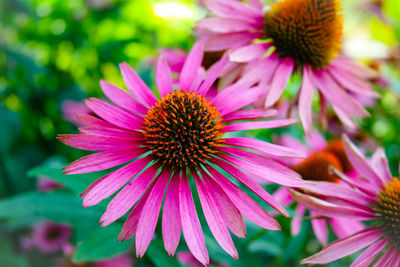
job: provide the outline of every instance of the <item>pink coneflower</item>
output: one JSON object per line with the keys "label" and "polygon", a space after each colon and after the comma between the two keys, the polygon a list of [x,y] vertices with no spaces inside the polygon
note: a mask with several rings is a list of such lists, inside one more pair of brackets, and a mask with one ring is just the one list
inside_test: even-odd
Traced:
{"label": "pink coneflower", "polygon": [[32,234],[30,237],[26,237],[21,240],[22,245],[23,249],[31,249],[32,247],[36,247],[42,252],[48,254],[58,252],[69,246],[70,246],[71,229],[68,225],[59,223],[54,223],[49,221],[45,221],[37,224],[33,228]]}
{"label": "pink coneflower", "polygon": [[302,263],[315,264],[324,264],[346,256],[367,247],[351,266],[369,266],[372,262],[376,261],[374,266],[400,266],[400,253],[399,249],[400,241],[400,179],[392,177],[383,149],[378,149],[371,159],[366,159],[345,135],[343,141],[345,150],[349,160],[354,167],[361,175],[363,179],[352,180],[336,170],[332,170],[351,186],[344,186],[335,190],[332,188],[329,196],[316,195],[311,197],[294,191],[293,194],[297,201],[324,216],[339,218],[351,218],[365,221],[370,226],[345,238],[333,242],[320,252],[302,261]]}
{"label": "pink coneflower", "polygon": [[191,193],[190,184],[196,185],[203,211],[211,231],[221,246],[233,257],[238,257],[228,229],[241,238],[246,234],[242,214],[255,223],[267,229],[278,230],[280,225],[253,200],[226,177],[222,170],[226,171],[249,188],[270,205],[283,214],[288,214],[275,200],[254,181],[253,177],[295,187],[302,182],[299,175],[268,157],[268,155],[289,156],[304,156],[299,151],[250,138],[225,138],[223,134],[244,130],[281,127],[293,124],[297,120],[270,120],[244,121],[269,116],[268,112],[261,110],[238,110],[253,102],[260,95],[260,89],[243,84],[234,84],[212,99],[204,98],[227,60],[227,55],[223,56],[220,62],[206,78],[198,71],[203,57],[203,42],[197,42],[188,55],[179,78],[179,89],[173,90],[170,70],[162,56],[158,61],[156,72],[156,80],[161,99],[156,98],[152,91],[145,85],[136,72],[125,63],[120,65],[123,78],[131,94],[105,81],[101,81],[101,87],[108,98],[117,105],[112,104],[93,98],[85,102],[101,119],[88,115],[79,116],[86,125],[78,135],[62,135],[58,138],[66,144],[77,148],[101,152],[80,159],[65,168],[67,174],[87,173],[106,169],[130,162],[94,182],[82,194],[84,207],[94,205],[121,189],[111,201],[101,219],[102,225],[106,226],[121,217],[133,207],[118,238],[124,241],[136,234],[136,256],[143,256],[153,236],[165,193],[162,220],[162,230],[165,248],[169,254],[174,254],[180,239],[181,229],[191,253],[203,264],[208,264],[209,260],[204,238]]}
{"label": "pink coneflower", "polygon": [[[336,187],[335,184],[340,182],[339,177],[331,173],[330,168],[335,168],[343,171],[351,176],[355,176],[354,171],[346,156],[342,142],[339,140],[332,140],[327,142],[321,134],[317,132],[313,132],[307,139],[307,145],[289,136],[284,136],[279,140],[282,145],[301,151],[308,155],[307,159],[287,159],[287,164],[300,174],[304,180],[311,181],[320,181],[327,187],[332,186]],[[364,228],[363,224],[355,220],[336,218],[319,218],[318,213],[311,211],[310,213],[312,226],[315,236],[322,245],[326,245],[328,241],[328,224],[330,225],[334,233],[340,238],[348,236]],[[300,231],[306,208],[301,204],[297,204],[296,213],[291,223],[291,229],[292,235],[297,235]],[[286,205],[289,205],[295,201],[290,193],[290,189],[286,187],[282,187],[274,193],[275,198]],[[334,185],[329,183],[335,183]]]}
{"label": "pink coneflower", "polygon": [[56,182],[45,176],[38,176],[36,184],[37,190],[37,191],[42,192],[46,192],[51,191],[57,189],[59,189],[65,187],[61,184]]}
{"label": "pink coneflower", "polygon": [[71,247],[71,251],[68,253],[66,253],[65,257],[61,258],[57,258],[55,261],[54,267],[132,267],[134,263],[134,261],[132,257],[128,254],[122,254],[114,257],[110,259],[93,262],[85,262],[75,263],[72,259],[72,254],[74,249],[75,248]]}
{"label": "pink coneflower", "polygon": [[363,97],[374,98],[378,96],[372,91],[372,85],[366,80],[376,76],[375,71],[359,65],[349,58],[338,56],[340,50],[342,37],[342,23],[341,4],[339,0],[283,0],[269,6],[258,0],[253,0],[246,3],[235,0],[205,0],[205,4],[215,16],[203,19],[197,25],[196,29],[200,38],[207,39],[206,50],[211,50],[231,49],[230,60],[237,62],[248,62],[242,81],[249,81],[267,83],[265,106],[270,107],[279,100],[292,74],[296,72],[302,75],[302,85],[297,97],[298,101],[300,119],[306,133],[310,133],[312,122],[312,99],[314,90],[318,89],[320,98],[321,112],[325,112],[326,101],[330,102],[337,115],[346,126],[356,128],[351,117],[364,117],[369,115],[357,99]]}

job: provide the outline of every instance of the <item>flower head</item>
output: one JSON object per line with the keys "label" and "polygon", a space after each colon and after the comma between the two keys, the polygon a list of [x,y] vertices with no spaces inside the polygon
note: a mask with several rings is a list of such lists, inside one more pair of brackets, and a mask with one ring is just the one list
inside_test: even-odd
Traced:
{"label": "flower head", "polygon": [[372,91],[372,85],[368,80],[377,76],[375,71],[357,64],[353,61],[339,55],[342,37],[342,23],[341,4],[339,0],[282,0],[269,7],[257,0],[251,1],[247,4],[239,1],[207,0],[206,5],[215,16],[201,20],[197,25],[198,36],[206,40],[206,49],[211,50],[231,49],[230,59],[235,62],[247,62],[241,81],[267,84],[265,92],[265,107],[272,107],[280,98],[292,74],[298,72],[303,78],[301,89],[298,94],[298,105],[300,119],[307,134],[311,134],[312,118],[312,100],[314,89],[319,91],[321,111],[325,113],[325,102],[330,102],[338,117],[348,127],[357,128],[351,118],[369,116],[360,100],[365,98],[372,99],[379,96]]}
{"label": "flower head", "polygon": [[84,125],[78,135],[62,135],[58,138],[66,144],[77,148],[101,152],[89,155],[72,163],[64,169],[67,174],[88,173],[126,164],[94,182],[82,194],[84,207],[94,205],[121,189],[111,201],[101,219],[104,226],[113,222],[133,208],[122,229],[119,239],[124,240],[136,235],[136,249],[138,257],[144,254],[154,234],[161,206],[163,202],[162,233],[166,250],[173,255],[179,242],[181,229],[190,250],[197,260],[206,265],[209,261],[204,238],[193,200],[189,180],[195,184],[207,223],[219,244],[234,258],[238,257],[228,230],[240,237],[244,237],[246,233],[242,215],[264,228],[278,230],[280,225],[252,199],[223,174],[224,170],[249,188],[275,209],[287,216],[286,211],[265,191],[254,181],[253,177],[296,187],[302,181],[298,174],[273,160],[268,156],[304,156],[300,151],[249,138],[225,137],[224,133],[253,129],[282,127],[296,122],[296,120],[263,120],[271,114],[264,110],[238,110],[253,102],[260,94],[260,88],[244,83],[231,85],[216,97],[208,97],[207,93],[227,61],[227,53],[204,77],[204,72],[199,71],[203,56],[203,42],[194,45],[185,62],[179,77],[179,86],[174,91],[170,68],[162,57],[157,61],[156,80],[160,98],[156,97],[135,72],[125,62],[120,65],[124,80],[131,94],[105,81],[101,81],[102,90],[115,105],[96,99],[86,101],[87,105],[99,118],[88,115],[78,116]]}
{"label": "flower head", "polygon": [[[340,178],[351,186],[344,186],[326,196],[321,193],[311,196],[307,196],[301,193],[294,193],[294,197],[304,205],[324,216],[335,218],[355,218],[367,222],[369,226],[345,238],[335,241],[318,253],[302,261],[302,263],[323,264],[333,261],[351,254],[362,249],[366,248],[351,266],[369,266],[373,261],[378,266],[400,266],[400,234],[399,230],[400,210],[400,180],[391,175],[387,160],[382,149],[377,149],[371,159],[366,159],[345,135],[343,142],[349,161],[360,174],[363,179],[352,180],[338,171],[335,171]],[[347,190],[346,194],[342,189]]]}

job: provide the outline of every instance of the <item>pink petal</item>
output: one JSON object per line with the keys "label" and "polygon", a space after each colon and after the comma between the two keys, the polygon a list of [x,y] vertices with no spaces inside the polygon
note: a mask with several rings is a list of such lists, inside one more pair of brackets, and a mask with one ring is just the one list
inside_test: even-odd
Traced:
{"label": "pink petal", "polygon": [[306,210],[304,206],[300,204],[298,204],[295,210],[295,215],[292,220],[291,225],[291,232],[292,236],[294,236],[298,235],[301,229],[303,219],[305,211]]}
{"label": "pink petal", "polygon": [[174,256],[175,252],[180,240],[181,230],[181,221],[179,207],[179,173],[175,172],[172,177],[169,185],[167,191],[163,207],[162,224],[162,232],[164,244],[166,250],[170,256]]}
{"label": "pink petal", "polygon": [[100,178],[95,181],[79,196],[83,198],[83,206],[86,207],[94,205],[107,198],[113,194],[123,186],[130,180],[146,167],[148,163],[150,163],[151,159],[147,157],[135,161],[108,174]]}
{"label": "pink petal", "polygon": [[339,82],[343,87],[355,93],[367,96],[369,97],[378,98],[380,95],[372,91],[372,89],[373,85],[365,80],[360,79],[341,69],[334,66],[330,66],[329,65],[328,70],[333,78]]}
{"label": "pink petal", "polygon": [[377,148],[372,158],[372,163],[373,167],[376,171],[380,178],[383,179],[384,183],[386,183],[391,180],[393,179],[388,163],[388,161],[385,155],[384,149],[380,147],[378,148]]}
{"label": "pink petal", "polygon": [[115,128],[118,127],[108,122],[98,118],[91,115],[85,114],[77,114],[76,116],[78,121],[83,125],[81,126],[92,127],[100,127]]}
{"label": "pink petal", "polygon": [[172,91],[172,78],[171,71],[164,57],[161,55],[158,60],[157,62],[156,77],[156,81],[161,97],[163,97],[168,94],[173,92]]}
{"label": "pink petal", "polygon": [[329,218],[329,221],[332,229],[338,238],[344,238],[364,229],[365,229],[365,226],[360,221],[356,220],[337,218]]}
{"label": "pink petal", "polygon": [[[262,81],[268,84],[270,83],[271,79],[275,73],[278,65],[280,61],[279,55],[277,53],[273,53],[266,57],[259,60],[256,60],[247,64],[245,68],[244,73],[240,81],[253,83],[254,82]],[[265,86],[264,91],[267,91],[267,88]]]}
{"label": "pink petal", "polygon": [[273,109],[265,110],[257,109],[253,109],[251,110],[239,110],[235,112],[232,112],[225,116],[224,117],[224,122],[243,120],[255,119],[272,117],[277,115],[277,111]]}
{"label": "pink petal", "polygon": [[136,233],[139,220],[144,206],[147,201],[148,197],[154,186],[154,181],[149,187],[141,198],[132,210],[124,224],[122,229],[118,237],[118,241],[124,241],[130,238]]}
{"label": "pink petal", "polygon": [[98,116],[111,123],[119,127],[131,130],[136,130],[140,129],[143,122],[142,118],[130,112],[117,107],[95,98],[91,98],[90,100],[85,100],[85,101],[89,108],[95,112]]}
{"label": "pink petal", "polygon": [[195,258],[204,265],[209,265],[209,258],[205,243],[204,237],[193,200],[187,176],[185,172],[183,172],[180,182],[179,195],[179,202],[180,214],[183,232],[184,237],[189,248],[189,249]]}
{"label": "pink petal", "polygon": [[121,107],[140,114],[146,114],[148,110],[145,106],[136,100],[132,95],[118,87],[104,80],[101,80],[100,83],[102,89],[104,93],[110,100],[116,104]]}
{"label": "pink petal", "polygon": [[278,222],[270,216],[268,215],[266,211],[262,209],[259,205],[244,192],[214,169],[208,166],[207,168],[210,172],[212,176],[218,183],[229,198],[234,204],[240,212],[250,220],[256,224],[266,229],[273,230],[281,230],[280,226]]}
{"label": "pink petal", "polygon": [[[213,99],[211,103],[217,107],[221,114],[220,116],[225,116],[225,115],[244,107],[252,103],[260,96],[261,92],[259,88],[249,89],[250,85],[251,84],[237,83],[226,88]],[[225,101],[228,97],[230,101]]]}
{"label": "pink petal", "polygon": [[250,152],[238,149],[232,148],[224,147],[220,150],[226,153],[235,155],[235,157],[228,155],[221,155],[222,158],[250,172],[255,175],[278,184],[295,187],[303,186],[302,185],[304,182],[298,174],[287,167],[282,165],[277,162],[255,154]]}
{"label": "pink petal", "polygon": [[282,120],[260,121],[241,122],[233,124],[227,125],[222,131],[229,132],[245,130],[264,129],[268,129],[284,127],[297,123],[298,123],[298,119],[286,119]]}
{"label": "pink petal", "polygon": [[157,102],[157,100],[150,88],[146,85],[140,77],[127,63],[123,62],[119,66],[125,83],[128,88],[133,94],[135,96],[141,101],[145,104],[150,107]]}
{"label": "pink petal", "polygon": [[250,43],[254,40],[260,37],[262,37],[261,34],[257,33],[247,32],[234,32],[232,33],[218,34],[212,37],[208,38],[206,43],[205,46],[205,51],[216,51],[225,50],[231,48],[239,47]]}
{"label": "pink petal", "polygon": [[228,55],[229,54],[225,53],[224,54],[220,60],[212,66],[210,68],[208,72],[207,71],[207,76],[203,83],[201,85],[197,92],[198,93],[202,95],[206,95],[209,90],[216,80],[220,75],[222,70],[228,61]]}
{"label": "pink petal", "polygon": [[73,162],[64,168],[65,174],[75,174],[88,173],[103,170],[117,166],[133,159],[141,155],[146,152],[144,149],[134,149],[136,150],[119,151],[108,151],[91,154]]}
{"label": "pink petal", "polygon": [[373,266],[376,267],[391,267],[395,265],[390,265],[390,263],[396,254],[397,252],[397,248],[396,250],[395,246],[390,246],[383,254],[375,263]]}
{"label": "pink petal", "polygon": [[270,43],[257,43],[255,44],[251,44],[247,46],[240,47],[240,48],[231,52],[229,57],[231,61],[236,62],[248,62],[260,57],[262,55],[268,50],[271,45]]}
{"label": "pink petal", "polygon": [[377,78],[379,77],[379,73],[372,69],[361,65],[357,63],[353,60],[349,58],[342,57],[338,57],[330,64],[336,67],[357,77],[367,79]]}
{"label": "pink petal", "polygon": [[112,151],[134,149],[143,143],[134,138],[119,137],[111,136],[105,136],[85,134],[79,134],[77,135],[58,135],[57,138],[60,141],[69,146],[85,150],[96,151]]}
{"label": "pink petal", "polygon": [[371,165],[365,158],[359,150],[350,140],[346,135],[343,135],[342,139],[345,151],[348,158],[352,165],[361,175],[365,176],[370,182],[375,184],[376,186],[381,187],[384,182],[384,179],[379,176],[371,166]]}
{"label": "pink petal", "polygon": [[158,166],[153,165],[135,178],[135,179],[126,185],[112,200],[108,205],[106,210],[99,221],[102,222],[102,227],[110,224],[124,215],[139,199],[146,190],[151,183],[155,175],[158,170]]}
{"label": "pink petal", "polygon": [[[328,231],[325,219],[312,219],[311,221],[313,230],[316,237],[319,242],[324,246],[328,245],[327,244]],[[310,215],[313,216],[317,216],[317,214],[316,213],[311,211]]]}
{"label": "pink petal", "polygon": [[357,102],[355,98],[350,95],[334,81],[327,71],[323,70],[313,74],[313,79],[321,92],[333,105],[338,107],[344,112],[349,115],[354,116],[365,117],[369,115],[367,111]]}
{"label": "pink petal", "polygon": [[191,87],[194,81],[200,67],[203,59],[204,47],[204,43],[203,41],[199,41],[194,44],[194,45],[188,55],[184,64],[182,71],[180,75],[180,89],[183,90],[189,90]]}
{"label": "pink petal", "polygon": [[119,137],[132,138],[144,140],[144,136],[141,132],[137,131],[133,131],[117,128],[113,125],[110,127],[99,127],[99,126],[79,128],[80,132],[85,134],[94,135],[108,136],[115,137]]}
{"label": "pink petal", "polygon": [[314,151],[318,151],[323,150],[326,148],[327,144],[327,142],[324,136],[318,131],[313,131],[311,134],[311,135],[305,137],[307,143],[311,146]]}
{"label": "pink petal", "polygon": [[205,18],[197,22],[196,27],[199,28],[206,29],[213,32],[218,33],[226,33],[242,31],[248,31],[252,30],[257,27],[257,26],[247,21],[242,20],[234,18],[226,18],[208,17],[210,18]]}
{"label": "pink petal", "polygon": [[318,213],[329,217],[352,218],[352,219],[367,220],[374,218],[374,213],[348,206],[338,205],[307,195],[295,191],[291,191],[293,198],[300,203],[306,207]]}
{"label": "pink petal", "polygon": [[354,261],[350,267],[368,267],[382,251],[385,247],[387,245],[388,241],[387,239],[383,239],[373,244],[367,249]]}
{"label": "pink petal", "polygon": [[197,187],[202,208],[204,214],[207,222],[213,235],[217,241],[226,252],[234,258],[238,260],[238,254],[232,240],[228,230],[222,217],[220,210],[226,208],[218,205],[222,204],[217,202],[212,196],[213,193],[207,185],[208,184],[203,183],[196,173],[193,173]]}
{"label": "pink petal", "polygon": [[353,131],[354,132],[358,130],[358,128],[353,119],[347,114],[339,108],[337,106],[333,106],[333,108],[336,114],[345,127],[347,127],[349,131]]}
{"label": "pink petal", "polygon": [[160,175],[156,179],[156,181],[148,197],[141,213],[140,218],[138,222],[135,241],[136,253],[137,257],[142,257],[147,249],[154,234],[155,229],[157,224],[160,209],[165,192],[171,173],[171,172],[168,168],[164,168]]}
{"label": "pink petal", "polygon": [[299,101],[299,114],[302,125],[306,134],[307,135],[311,134],[312,126],[312,98],[315,87],[311,80],[311,77],[309,73],[309,69],[307,65],[303,71],[303,78]]}
{"label": "pink petal", "polygon": [[286,147],[273,144],[260,140],[252,138],[242,137],[237,137],[233,138],[225,138],[224,144],[229,145],[244,147],[253,149],[265,154],[283,157],[300,157],[304,158],[308,156],[302,151],[297,150]]}
{"label": "pink petal", "polygon": [[220,186],[212,179],[209,178],[209,176],[205,176],[204,182],[207,183],[213,193],[214,198],[216,199],[217,203],[220,203],[220,206],[225,208],[220,209],[221,215],[223,218],[225,223],[231,231],[232,233],[241,238],[244,238],[246,235],[246,230],[244,221],[240,212],[224,192]]}
{"label": "pink petal", "polygon": [[253,180],[244,173],[242,172],[238,169],[229,164],[217,159],[215,159],[215,163],[229,173],[234,177],[241,182],[250,189],[257,195],[273,208],[279,212],[287,217],[289,217],[289,215],[285,209],[267,192],[259,185]]}
{"label": "pink petal", "polygon": [[332,261],[336,260],[351,254],[373,243],[379,239],[383,235],[379,229],[371,227],[355,234],[347,238],[333,242],[324,249],[318,253],[308,258],[301,261],[302,264],[325,264]]}
{"label": "pink petal", "polygon": [[291,58],[287,57],[287,58],[282,59],[277,68],[274,76],[271,83],[271,86],[267,93],[265,107],[270,107],[274,105],[279,99],[289,80],[293,72],[295,64],[293,60]]}
{"label": "pink petal", "polygon": [[252,6],[236,1],[212,0],[205,0],[204,3],[212,12],[218,16],[223,17],[229,17],[242,19],[246,21],[259,22],[263,22],[263,16],[262,9],[256,8]]}

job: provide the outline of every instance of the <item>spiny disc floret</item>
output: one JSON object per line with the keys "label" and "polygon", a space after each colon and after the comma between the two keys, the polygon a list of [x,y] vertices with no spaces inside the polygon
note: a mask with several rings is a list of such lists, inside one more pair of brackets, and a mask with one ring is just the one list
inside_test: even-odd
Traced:
{"label": "spiny disc floret", "polygon": [[385,185],[384,189],[379,192],[378,198],[376,201],[375,210],[377,214],[377,220],[379,225],[384,232],[386,236],[388,236],[393,244],[400,247],[400,181],[398,178],[394,178],[391,182],[390,180],[387,185]]}
{"label": "spiny disc floret", "polygon": [[179,90],[165,96],[146,114],[143,129],[146,138],[145,145],[150,149],[155,160],[172,168],[182,169],[188,167],[197,167],[208,160],[212,159],[212,154],[216,154],[222,140],[220,137],[223,126],[220,122],[222,121],[215,106],[211,106],[211,102],[201,95],[191,92]]}
{"label": "spiny disc floret", "polygon": [[291,57],[300,66],[307,64],[316,69],[324,67],[338,54],[341,46],[342,34],[342,25],[341,4],[339,0],[284,0],[273,5],[270,11],[265,14],[264,25],[264,32],[265,38],[271,38],[277,51],[281,57]]}

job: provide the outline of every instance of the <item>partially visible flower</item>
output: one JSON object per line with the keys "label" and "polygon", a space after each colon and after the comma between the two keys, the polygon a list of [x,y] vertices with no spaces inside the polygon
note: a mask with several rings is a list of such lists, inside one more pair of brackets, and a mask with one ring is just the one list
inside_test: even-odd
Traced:
{"label": "partially visible flower", "polygon": [[266,5],[258,0],[253,0],[246,3],[235,0],[230,1],[218,0],[204,0],[205,4],[215,16],[203,19],[197,25],[197,30],[199,37],[206,40],[206,49],[210,51],[226,49],[231,49],[230,59],[235,62],[248,62],[242,81],[267,83],[265,104],[267,108],[273,106],[280,98],[292,74],[296,72],[302,76],[302,82],[301,89],[298,94],[299,116],[306,133],[310,134],[312,122],[312,99],[314,90],[318,90],[320,99],[321,112],[325,112],[326,102],[330,102],[337,115],[347,127],[357,128],[351,117],[364,117],[369,115],[359,100],[360,97],[375,98],[379,96],[372,89],[372,84],[367,80],[377,77],[377,73],[369,68],[359,65],[350,59],[339,55],[342,38],[342,10],[340,0],[285,0],[277,2],[271,6]]}
{"label": "partially visible flower", "polygon": [[62,251],[66,247],[70,246],[71,229],[68,225],[64,224],[47,221],[34,225],[31,236],[23,238],[21,242],[23,249],[30,249],[34,247],[38,248],[42,252],[48,254]]}
{"label": "partially visible flower", "polygon": [[72,247],[72,251],[64,256],[63,258],[56,258],[54,267],[132,267],[134,263],[133,259],[129,254],[125,253],[114,257],[110,259],[93,262],[88,262],[74,263],[72,260],[72,255],[73,249]]}
{"label": "partially visible flower", "polygon": [[366,248],[354,262],[351,266],[368,266],[374,261],[376,266],[400,266],[400,180],[392,176],[389,169],[388,162],[383,150],[379,147],[370,159],[365,158],[362,154],[346,136],[343,136],[343,142],[347,157],[353,166],[360,174],[363,179],[352,180],[337,170],[333,170],[344,181],[350,185],[334,189],[322,191],[313,196],[307,195],[297,192],[293,192],[295,199],[307,207],[324,216],[335,218],[351,218],[366,221],[369,226],[345,238],[335,241],[318,253],[301,261],[305,264],[324,264],[339,259]]}
{"label": "partially visible flower", "polygon": [[[199,267],[203,266],[190,252],[186,251],[180,251],[178,252],[177,253],[177,257],[178,261],[182,264],[187,265],[190,267]],[[214,262],[211,259],[211,263],[213,266],[222,267],[227,267],[227,265],[222,263],[218,263]]]}
{"label": "partially visible flower", "polygon": [[[330,168],[335,168],[343,171],[348,175],[352,177],[358,176],[352,167],[346,156],[342,142],[339,140],[332,140],[327,142],[321,134],[315,131],[307,139],[307,144],[304,144],[297,140],[287,135],[281,137],[277,142],[285,146],[302,151],[309,156],[305,159],[286,159],[286,163],[301,175],[304,180],[311,181],[317,181],[324,182],[326,187],[335,186],[328,183],[340,183],[339,177],[331,173]],[[319,213],[311,211],[310,213],[312,226],[315,236],[322,245],[326,245],[328,241],[328,223],[334,232],[340,238],[348,236],[364,228],[363,224],[356,220],[336,218],[319,218]],[[292,235],[297,235],[300,231],[302,223],[306,210],[305,206],[299,203],[296,208],[296,213],[293,218],[291,224],[291,229]],[[290,193],[290,188],[282,187],[274,193],[274,197],[286,205],[289,205],[295,201]]]}
{"label": "partially visible flower", "polygon": [[63,185],[54,181],[50,179],[45,176],[38,176],[36,184],[37,190],[40,192],[45,192],[57,189],[63,188]]}
{"label": "partially visible flower", "polygon": [[273,160],[268,156],[303,156],[302,152],[251,138],[223,136],[224,134],[243,130],[275,128],[294,124],[297,120],[263,120],[271,114],[264,110],[238,110],[253,102],[260,94],[261,88],[250,88],[249,84],[233,84],[215,97],[205,97],[227,61],[226,53],[205,77],[200,67],[203,57],[203,42],[194,45],[185,62],[179,77],[179,89],[174,90],[170,69],[162,56],[158,61],[156,71],[156,81],[161,98],[157,99],[151,90],[145,85],[136,72],[125,63],[120,64],[123,78],[131,94],[105,81],[101,81],[101,86],[105,94],[115,105],[93,98],[85,102],[99,118],[88,115],[78,116],[85,125],[79,135],[60,135],[58,139],[66,144],[80,149],[100,151],[77,160],[64,168],[66,174],[88,173],[126,164],[92,183],[82,194],[84,207],[92,206],[109,197],[121,189],[111,201],[101,219],[103,226],[111,224],[133,208],[122,229],[119,239],[124,241],[136,234],[136,256],[143,256],[154,234],[165,192],[162,220],[162,230],[165,248],[173,256],[180,240],[181,229],[191,253],[203,264],[208,265],[209,259],[204,238],[193,200],[189,180],[196,186],[205,218],[214,236],[223,249],[236,259],[238,255],[228,230],[240,237],[244,237],[246,233],[242,215],[265,229],[279,230],[280,226],[264,209],[225,176],[224,170],[246,186],[267,203],[283,214],[289,215],[253,178],[262,179],[285,185],[297,187],[302,181],[298,174]]}

